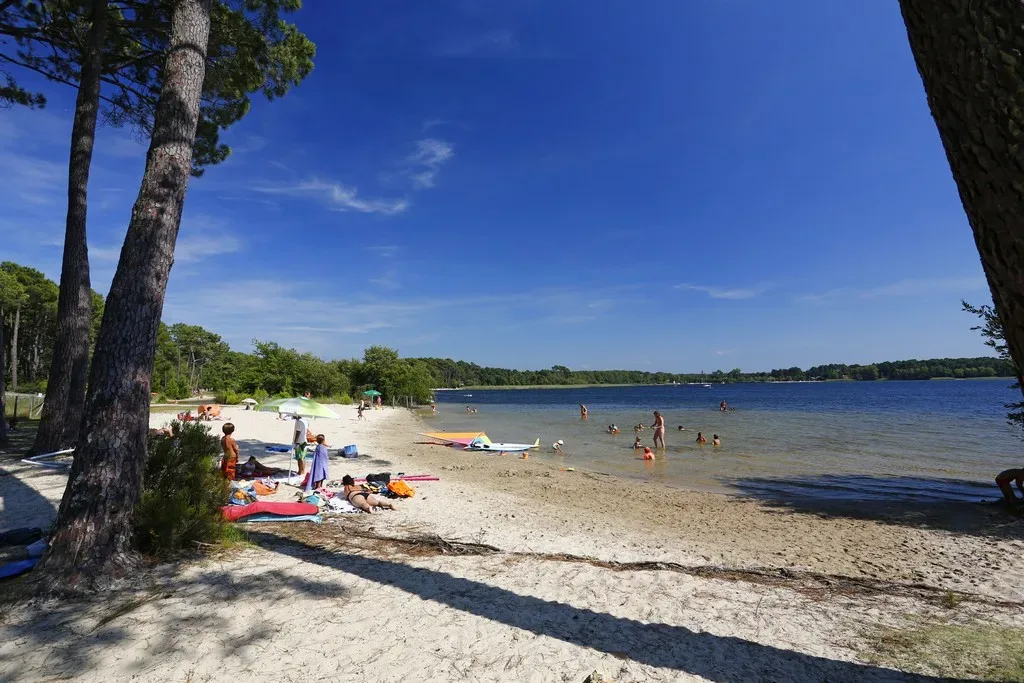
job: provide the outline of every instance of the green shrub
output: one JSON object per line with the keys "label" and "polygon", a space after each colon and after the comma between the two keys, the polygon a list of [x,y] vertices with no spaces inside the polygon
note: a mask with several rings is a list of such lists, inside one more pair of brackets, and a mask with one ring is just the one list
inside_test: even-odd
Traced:
{"label": "green shrub", "polygon": [[252,398],[260,403],[262,403],[268,400],[269,396],[268,392],[262,388],[257,388],[252,394]]}
{"label": "green shrub", "polygon": [[159,557],[166,557],[185,550],[195,550],[197,543],[218,544],[225,538],[227,524],[221,514],[220,507],[227,503],[230,485],[215,466],[219,458],[218,438],[210,435],[208,426],[197,423],[172,423],[172,428],[178,429],[178,438],[156,438],[149,441],[142,500],[135,516],[136,543],[142,552]]}
{"label": "green shrub", "polygon": [[313,398],[318,402],[324,404],[340,404],[345,405],[353,403],[351,397],[346,393],[343,393],[330,396],[317,396]]}
{"label": "green shrub", "polygon": [[226,390],[215,394],[215,401],[218,403],[228,405],[238,405],[246,397],[243,395],[230,390]]}
{"label": "green shrub", "polygon": [[171,379],[164,388],[164,393],[171,398],[177,400],[188,398],[190,398],[192,394],[191,389],[186,381],[177,379]]}

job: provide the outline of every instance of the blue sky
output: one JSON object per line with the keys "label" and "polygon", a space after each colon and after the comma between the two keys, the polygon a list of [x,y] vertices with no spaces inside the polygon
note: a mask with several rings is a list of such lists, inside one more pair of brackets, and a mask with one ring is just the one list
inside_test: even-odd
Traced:
{"label": "blue sky", "polygon": [[[445,356],[511,367],[632,368],[686,372],[986,354],[958,300],[989,301],[980,264],[911,56],[896,2],[747,2],[486,0],[390,1],[371,3],[309,3],[294,19],[318,46],[316,69],[303,85],[276,103],[256,101],[249,116],[225,135],[235,154],[190,186],[163,318],[204,325],[244,351],[256,337],[332,357],[354,356],[371,343],[388,344],[407,356]],[[66,196],[66,162],[74,92],[51,88],[46,111],[0,111],[0,257],[34,265],[58,280]],[[107,290],[142,172],[145,147],[126,130],[102,129],[90,185],[90,244],[95,289]]]}

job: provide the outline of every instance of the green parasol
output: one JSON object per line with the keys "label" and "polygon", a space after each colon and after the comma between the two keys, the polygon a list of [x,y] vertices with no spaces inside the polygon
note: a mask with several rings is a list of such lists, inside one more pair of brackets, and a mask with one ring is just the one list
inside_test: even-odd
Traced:
{"label": "green parasol", "polygon": [[363,392],[363,396],[373,397],[382,396],[381,392],[377,391],[373,389],[370,389]]}
{"label": "green parasol", "polygon": [[254,410],[261,411],[274,412],[311,417],[321,417],[333,419],[340,419],[339,415],[332,410],[315,401],[302,397],[294,397],[296,398],[277,399],[263,403],[257,406]]}

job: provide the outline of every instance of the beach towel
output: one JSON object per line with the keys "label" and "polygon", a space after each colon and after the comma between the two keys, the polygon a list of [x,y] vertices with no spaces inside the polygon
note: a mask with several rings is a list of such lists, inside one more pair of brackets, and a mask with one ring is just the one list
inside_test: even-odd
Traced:
{"label": "beach towel", "polygon": [[403,481],[399,480],[390,482],[387,486],[387,489],[392,493],[398,497],[405,498],[412,498],[415,494],[415,490]]}
{"label": "beach towel", "polygon": [[351,513],[358,513],[360,510],[347,501],[342,499],[340,496],[336,496],[327,500],[327,511],[331,512],[348,514]]}
{"label": "beach towel", "polygon": [[328,449],[322,444],[318,444],[315,450],[310,470],[310,475],[307,479],[305,486],[308,491],[312,482],[319,482],[328,479]]}
{"label": "beach towel", "polygon": [[31,558],[29,559],[12,562],[0,565],[0,579],[8,578],[20,575],[30,570],[39,562],[39,558]]}
{"label": "beach towel", "polygon": [[289,516],[285,516],[263,513],[258,513],[238,520],[238,523],[280,522],[305,522],[322,523],[322,517],[318,514]]}
{"label": "beach towel", "polygon": [[277,490],[277,485],[275,481],[272,486],[261,481],[258,481],[253,484],[253,487],[257,496],[268,496],[274,494]]}
{"label": "beach towel", "polygon": [[285,446],[271,446],[269,445],[265,447],[265,451],[276,453],[288,453],[292,451],[291,447]]}

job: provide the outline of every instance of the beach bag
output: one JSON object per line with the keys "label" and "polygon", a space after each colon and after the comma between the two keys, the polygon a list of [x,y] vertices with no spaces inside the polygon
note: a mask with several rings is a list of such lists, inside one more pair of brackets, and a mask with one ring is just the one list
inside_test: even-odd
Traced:
{"label": "beach bag", "polygon": [[253,494],[246,490],[237,488],[231,492],[229,504],[234,505],[246,505],[257,502],[257,498]]}
{"label": "beach bag", "polygon": [[387,485],[390,481],[391,477],[390,472],[383,472],[385,473],[373,474],[368,474],[365,479],[366,483],[380,483],[383,485]]}
{"label": "beach bag", "polygon": [[414,496],[415,492],[413,488],[403,481],[400,480],[391,482],[387,486],[388,490],[397,496],[403,498],[410,498]]}

